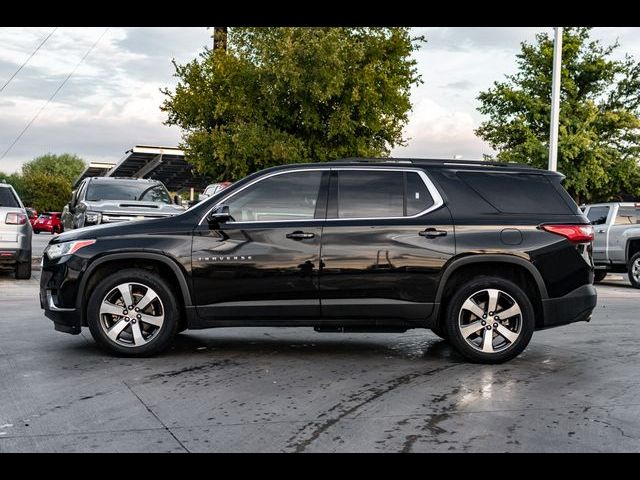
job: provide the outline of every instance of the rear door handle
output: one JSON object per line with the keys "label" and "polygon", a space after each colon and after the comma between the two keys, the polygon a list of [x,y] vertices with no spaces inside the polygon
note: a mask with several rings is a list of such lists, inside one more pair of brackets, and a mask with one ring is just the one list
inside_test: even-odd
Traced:
{"label": "rear door handle", "polygon": [[313,233],[304,232],[300,231],[294,231],[296,232],[288,233],[286,236],[287,238],[297,240],[310,239],[315,237],[315,234]]}
{"label": "rear door handle", "polygon": [[434,228],[428,228],[423,231],[419,232],[419,235],[427,238],[431,238],[442,237],[447,235],[447,231],[443,230],[438,230]]}

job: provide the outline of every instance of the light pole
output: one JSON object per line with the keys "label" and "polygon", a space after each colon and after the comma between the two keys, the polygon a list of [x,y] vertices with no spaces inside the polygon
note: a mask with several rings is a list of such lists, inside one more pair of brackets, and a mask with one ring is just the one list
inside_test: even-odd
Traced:
{"label": "light pole", "polygon": [[549,156],[548,169],[551,171],[557,171],[558,126],[559,122],[559,109],[561,74],[562,52],[562,27],[555,27],[554,50],[553,59],[551,113],[549,147]]}

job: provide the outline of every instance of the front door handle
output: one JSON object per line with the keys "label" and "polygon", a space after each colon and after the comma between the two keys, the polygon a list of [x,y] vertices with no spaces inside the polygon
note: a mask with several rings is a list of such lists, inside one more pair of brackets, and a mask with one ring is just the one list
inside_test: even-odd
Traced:
{"label": "front door handle", "polygon": [[428,238],[432,239],[430,238],[442,237],[447,235],[447,231],[443,230],[438,230],[434,228],[428,228],[423,231],[419,232],[419,235]]}
{"label": "front door handle", "polygon": [[597,233],[604,233],[607,231],[604,229],[601,229],[597,230]]}
{"label": "front door handle", "polygon": [[297,240],[310,239],[315,237],[315,234],[313,233],[304,232],[300,231],[294,231],[296,232],[288,233],[286,236],[287,238]]}

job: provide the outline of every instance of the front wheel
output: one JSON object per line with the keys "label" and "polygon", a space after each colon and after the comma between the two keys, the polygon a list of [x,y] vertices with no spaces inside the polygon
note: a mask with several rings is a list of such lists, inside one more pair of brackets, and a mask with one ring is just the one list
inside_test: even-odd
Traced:
{"label": "front wheel", "polygon": [[89,298],[87,309],[87,323],[94,339],[103,349],[121,356],[138,357],[153,355],[166,349],[176,334],[179,324],[179,311],[175,298],[166,282],[155,274],[143,269],[126,269],[109,276],[99,283]]}
{"label": "front wheel", "polygon": [[499,277],[482,276],[471,280],[459,288],[448,303],[445,325],[450,342],[465,357],[474,362],[496,364],[512,359],[521,353],[529,343],[535,327],[535,320],[533,307],[526,293],[517,284]]}
{"label": "front wheel", "polygon": [[640,288],[640,251],[634,255],[630,258],[628,265],[628,274],[629,280],[632,286],[636,288]]}

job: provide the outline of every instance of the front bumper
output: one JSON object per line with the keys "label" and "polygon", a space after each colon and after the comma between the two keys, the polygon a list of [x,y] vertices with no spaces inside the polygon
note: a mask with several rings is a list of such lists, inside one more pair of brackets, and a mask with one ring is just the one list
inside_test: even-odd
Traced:
{"label": "front bumper", "polygon": [[581,321],[589,321],[593,310],[597,303],[597,292],[594,286],[590,284],[586,284],[576,289],[561,297],[542,300],[543,314],[543,325],[536,328],[539,329],[545,329]]}
{"label": "front bumper", "polygon": [[81,330],[82,319],[81,310],[76,305],[77,287],[82,265],[76,257],[72,256],[70,258],[53,261],[48,260],[44,261],[41,273],[39,298],[41,307],[44,311],[45,316],[53,321],[56,330],[72,334],[79,334]]}

